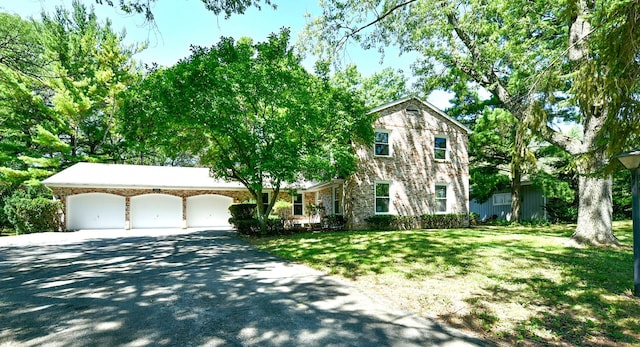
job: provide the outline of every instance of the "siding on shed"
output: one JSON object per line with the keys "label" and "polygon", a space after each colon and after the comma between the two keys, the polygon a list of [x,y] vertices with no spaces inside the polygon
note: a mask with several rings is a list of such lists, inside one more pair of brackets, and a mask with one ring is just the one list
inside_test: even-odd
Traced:
{"label": "siding on shed", "polygon": [[[544,208],[546,200],[543,194],[530,185],[524,185],[522,188],[522,207],[521,205],[522,220],[540,219],[547,218]],[[511,205],[503,205],[493,206],[493,198],[491,198],[483,203],[479,203],[475,200],[470,200],[470,211],[476,213],[480,216],[480,220],[486,220],[495,215],[499,219],[511,220]],[[501,191],[496,194],[505,193],[509,193],[509,191]]]}

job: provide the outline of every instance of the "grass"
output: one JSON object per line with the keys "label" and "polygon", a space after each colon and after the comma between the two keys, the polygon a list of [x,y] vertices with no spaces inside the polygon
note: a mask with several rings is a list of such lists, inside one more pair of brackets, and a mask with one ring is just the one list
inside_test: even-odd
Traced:
{"label": "grass", "polygon": [[398,307],[419,312],[456,326],[478,332],[488,339],[509,345],[532,346],[546,345],[621,346],[640,345],[640,300],[632,296],[633,279],[631,222],[615,222],[614,232],[624,246],[618,248],[602,247],[577,247],[567,244],[573,228],[569,226],[531,227],[475,227],[471,229],[396,231],[388,232],[352,232],[304,234],[249,240],[257,247],[289,260],[302,263],[334,275],[344,277],[357,286],[384,297]]}

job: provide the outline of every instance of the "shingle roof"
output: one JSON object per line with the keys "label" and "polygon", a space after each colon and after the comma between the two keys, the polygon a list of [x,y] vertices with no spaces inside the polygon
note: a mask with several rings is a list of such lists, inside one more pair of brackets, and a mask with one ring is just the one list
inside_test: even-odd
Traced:
{"label": "shingle roof", "polygon": [[92,187],[115,188],[161,188],[184,189],[223,189],[227,190],[244,189],[243,185],[238,182],[230,182],[212,178],[209,174],[209,168],[154,166],[92,163],[82,162],[74,165],[44,180],[45,185],[53,187]]}

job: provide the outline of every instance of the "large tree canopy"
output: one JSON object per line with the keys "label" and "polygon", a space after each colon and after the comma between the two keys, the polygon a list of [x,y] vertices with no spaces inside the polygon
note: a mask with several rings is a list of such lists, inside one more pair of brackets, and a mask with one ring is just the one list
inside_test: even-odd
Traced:
{"label": "large tree canopy", "polygon": [[[618,243],[611,231],[611,178],[602,174],[612,153],[620,152],[628,144],[623,139],[634,138],[630,131],[638,127],[637,103],[640,37],[637,26],[640,3],[629,0],[598,2],[578,0],[534,1],[484,1],[468,0],[446,1],[389,0],[373,1],[342,0],[324,3],[324,14],[310,24],[309,29],[321,51],[329,52],[349,39],[360,40],[365,47],[396,45],[404,52],[418,52],[422,56],[413,66],[425,91],[440,86],[452,90],[458,86],[472,83],[483,87],[500,102],[500,107],[508,111],[525,127],[533,130],[580,160],[577,164],[579,176],[579,218],[574,238],[579,241],[593,243]],[[571,138],[560,133],[549,124],[557,117],[574,120],[583,125],[583,132],[579,138]]]}
{"label": "large tree canopy", "polygon": [[[259,8],[262,2],[266,5],[275,7],[271,0],[201,0],[203,3],[206,9],[211,11],[217,15],[223,13],[224,13],[226,18],[230,17],[233,13],[239,14],[243,14],[248,8],[253,6]],[[153,4],[158,0],[94,0],[99,4],[106,4],[110,6],[117,7],[128,13],[136,13],[143,14],[148,22],[154,21],[153,8],[152,10]]]}
{"label": "large tree canopy", "polygon": [[[333,87],[327,76],[316,76],[306,71],[301,65],[301,58],[295,54],[289,46],[289,32],[284,30],[278,34],[271,34],[267,42],[255,43],[245,38],[235,42],[232,38],[222,38],[218,44],[210,48],[194,47],[191,56],[182,60],[172,68],[155,70],[138,85],[132,88],[123,113],[126,135],[133,140],[159,144],[168,150],[187,152],[198,158],[202,165],[210,167],[213,176],[241,182],[250,192],[258,204],[259,218],[268,215],[279,191],[287,183],[293,184],[301,179],[327,179],[346,176],[355,169],[355,157],[352,151],[352,142],[371,142],[373,135],[371,115],[366,114],[364,102],[344,89]],[[275,191],[267,209],[263,209],[262,192],[267,186]]]}

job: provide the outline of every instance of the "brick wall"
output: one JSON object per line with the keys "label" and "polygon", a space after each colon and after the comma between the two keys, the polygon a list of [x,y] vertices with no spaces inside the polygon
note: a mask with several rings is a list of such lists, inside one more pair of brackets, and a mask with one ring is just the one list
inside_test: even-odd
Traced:
{"label": "brick wall", "polygon": [[[375,128],[390,131],[391,157],[374,157],[374,145],[357,147],[359,161],[357,172],[345,182],[345,210],[351,228],[358,229],[366,228],[365,218],[375,214],[375,181],[390,181],[390,214],[409,216],[436,213],[435,196],[435,184],[447,184],[447,213],[468,214],[468,191],[469,187],[468,156],[468,135],[463,129],[415,100],[410,100],[383,110],[374,125]],[[437,161],[434,157],[434,142],[436,136],[448,137],[448,147],[450,151],[450,161]],[[419,109],[418,113],[406,112],[408,106]]]}

